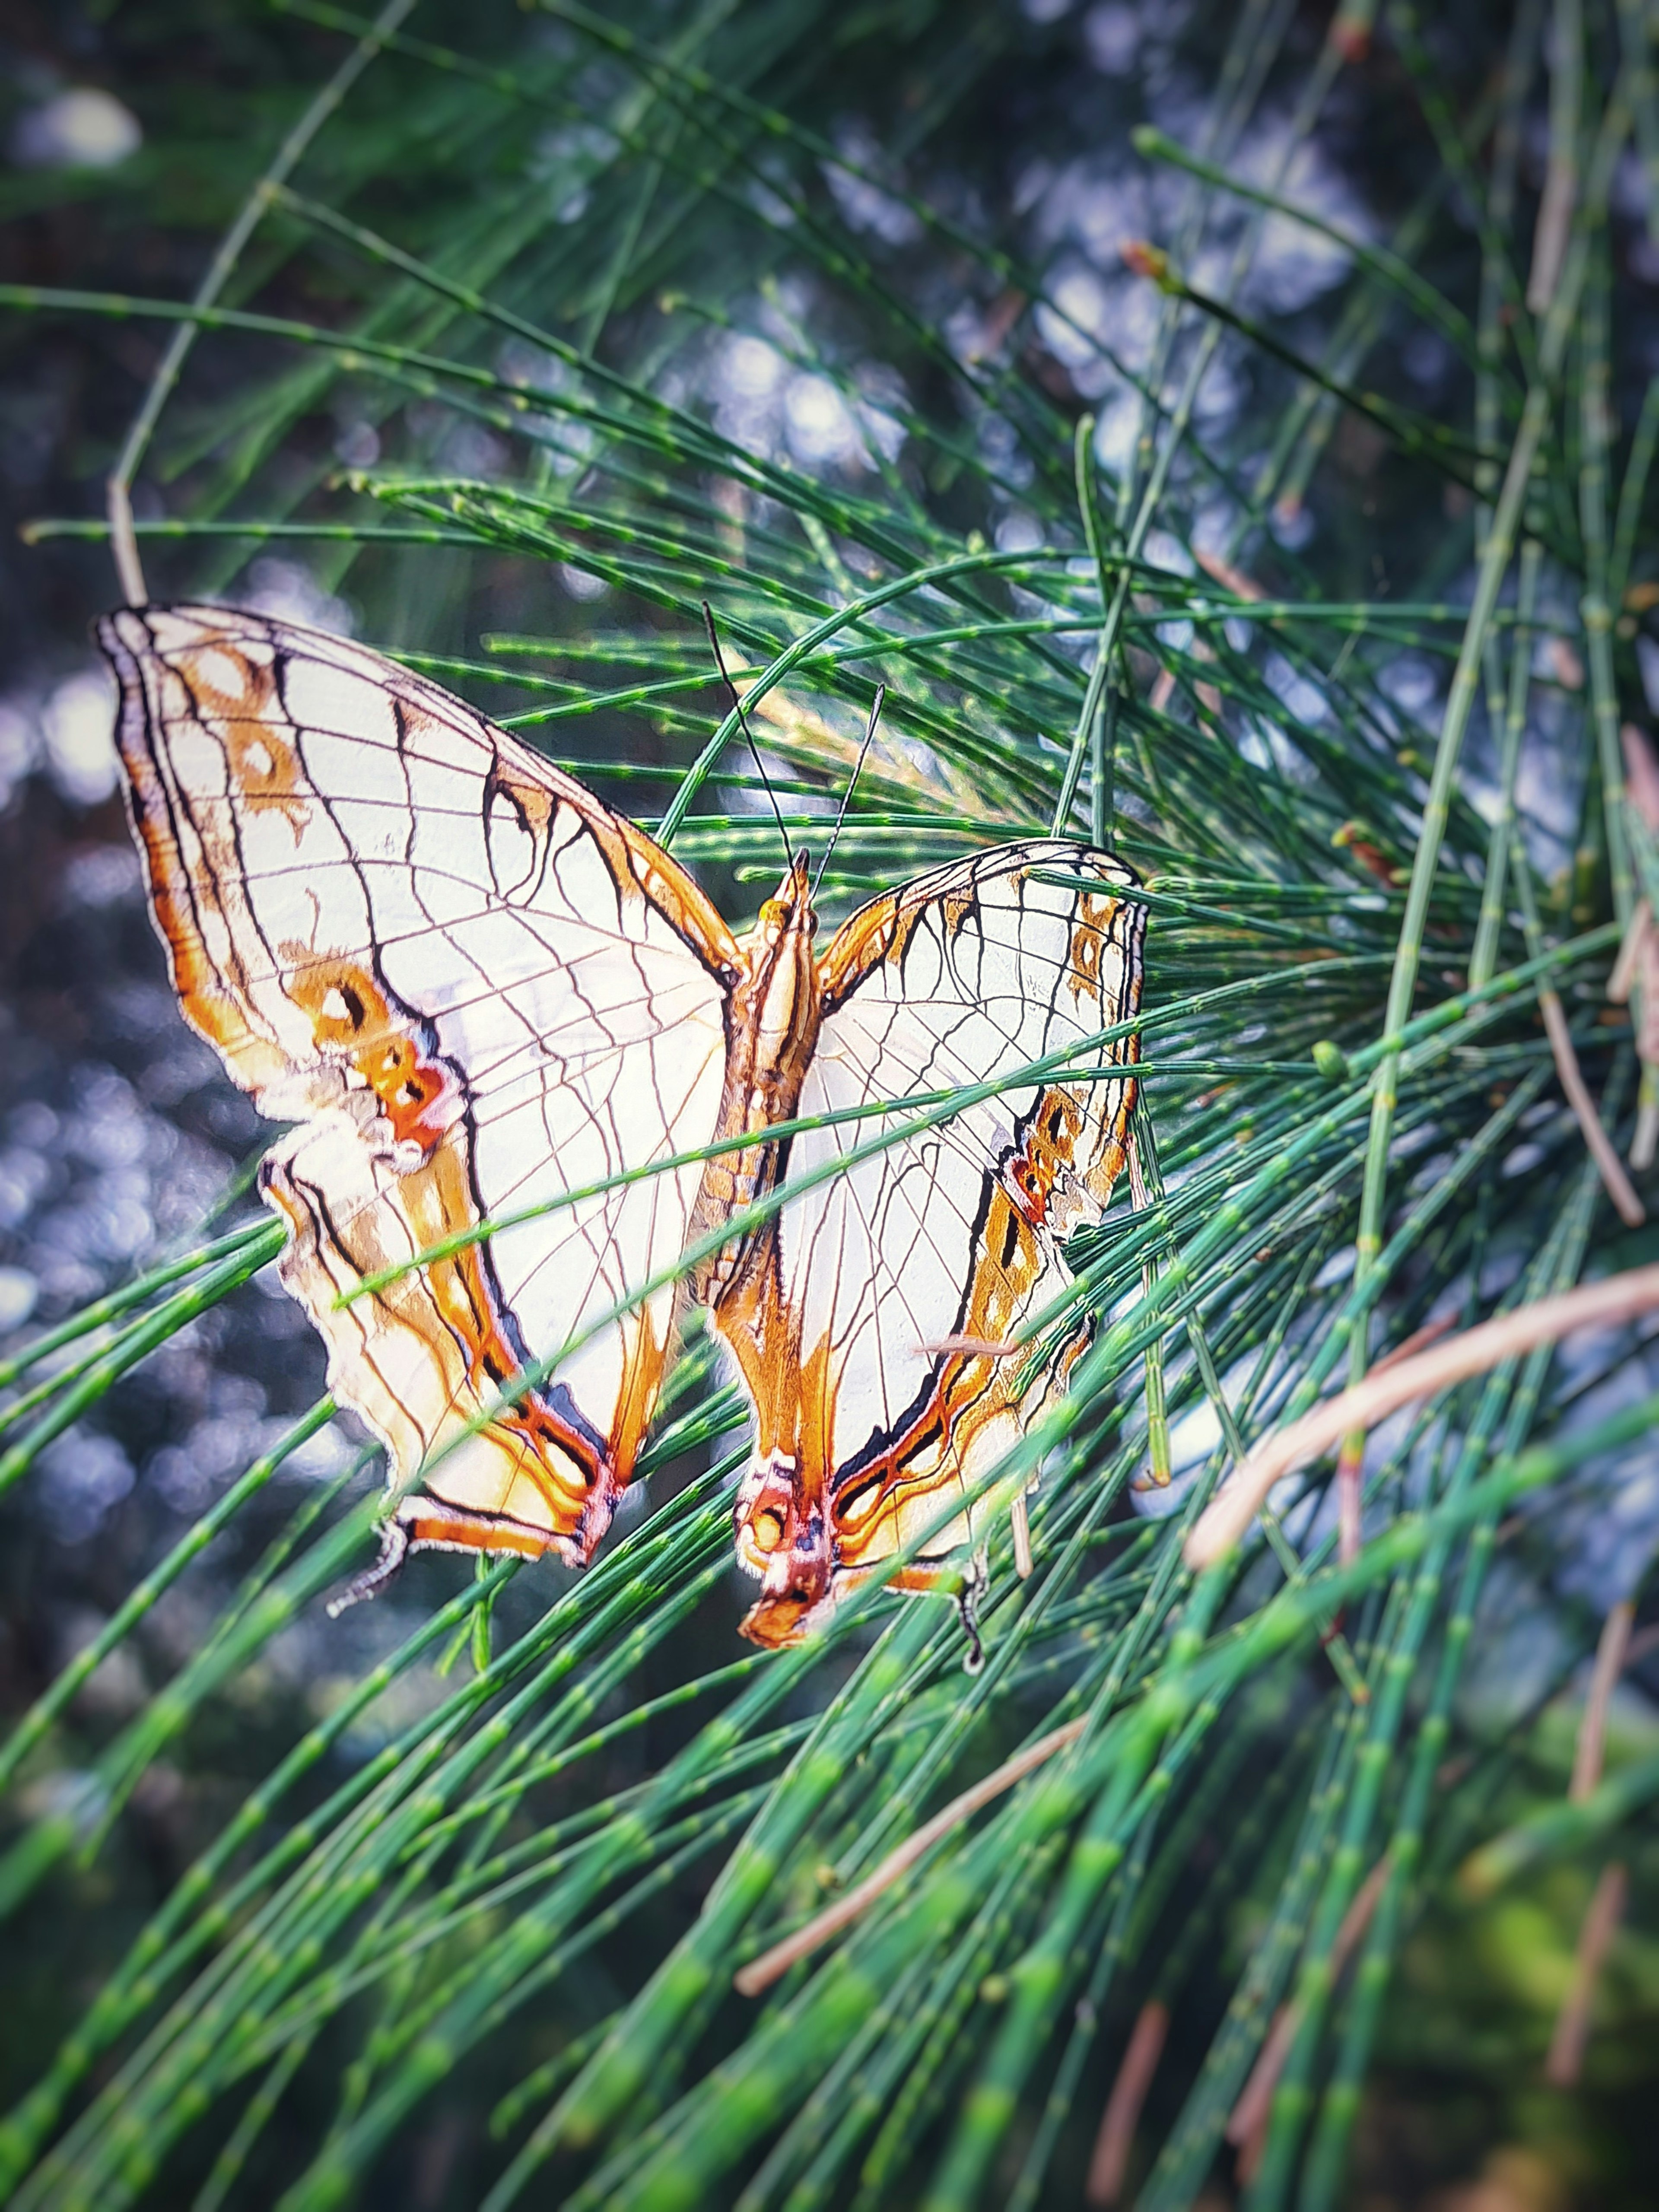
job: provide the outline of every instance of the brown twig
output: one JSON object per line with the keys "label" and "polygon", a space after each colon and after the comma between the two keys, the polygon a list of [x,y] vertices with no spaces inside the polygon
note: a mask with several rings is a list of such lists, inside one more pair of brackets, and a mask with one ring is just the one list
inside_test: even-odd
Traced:
{"label": "brown twig", "polygon": [[1267,2120],[1291,2045],[1297,2042],[1297,2005],[1280,2004],[1269,2029],[1228,2121],[1228,2140],[1239,2152],[1239,2179],[1247,2186],[1261,2163],[1261,2148],[1267,2138]]}
{"label": "brown twig", "polygon": [[1601,1122],[1596,1105],[1583,1078],[1564,1010],[1557,993],[1542,986],[1538,992],[1539,1003],[1562,1087],[1578,1121],[1586,1143],[1609,1195],[1626,1225],[1634,1228],[1644,1224],[1646,1212]]}
{"label": "brown twig", "polygon": [[1638,725],[1629,721],[1621,726],[1620,737],[1626,770],[1626,793],[1650,833],[1659,834],[1659,768],[1650,740]]}
{"label": "brown twig", "polygon": [[[1618,976],[1639,914],[1647,913],[1649,925],[1641,930],[1630,988],[1637,1000],[1637,1051],[1643,1066],[1636,1125],[1629,1155],[1632,1166],[1641,1172],[1652,1165],[1659,1146],[1659,933],[1645,899],[1634,912],[1614,975]],[[1625,723],[1620,729],[1627,800],[1650,836],[1659,835],[1659,765],[1646,734],[1634,723]]]}
{"label": "brown twig", "polygon": [[1385,1370],[1373,1370],[1361,1383],[1316,1407],[1297,1421],[1265,1438],[1239,1465],[1185,1540],[1186,1562],[1195,1569],[1207,1568],[1240,1541],[1278,1480],[1328,1450],[1350,1430],[1369,1430],[1401,1407],[1582,1328],[1617,1326],[1659,1306],[1659,1265],[1650,1265],[1517,1308]]}
{"label": "brown twig", "polygon": [[[1294,2043],[1300,2016],[1294,2002],[1280,2006],[1227,2124],[1225,2139],[1238,2148],[1237,2178],[1248,2185],[1260,2163],[1274,2094]],[[1387,1851],[1375,1863],[1347,1907],[1331,1948],[1328,1972],[1333,1985],[1340,1978],[1369,1926],[1389,1877],[1392,1862]]]}
{"label": "brown twig", "polygon": [[[1623,1913],[1627,1882],[1626,1868],[1616,1861],[1603,1868],[1580,1929],[1572,1976],[1559,2013],[1545,2066],[1546,2078],[1555,2087],[1571,2087],[1580,2078],[1589,2029],[1590,2011],[1600,1970]],[[1602,1776],[1608,1714],[1613,1692],[1632,1653],[1634,1606],[1628,1599],[1613,1605],[1603,1624],[1579,1728],[1568,1796],[1570,1803],[1583,1803],[1592,1796]]]}
{"label": "brown twig", "polygon": [[1449,1313],[1425,1323],[1372,1362],[1368,1372],[1374,1375],[1395,1366],[1440,1340],[1455,1326],[1455,1313]]}
{"label": "brown twig", "polygon": [[1364,1432],[1352,1432],[1344,1439],[1339,1453],[1336,1476],[1338,1508],[1339,1563],[1346,1567],[1358,1559],[1363,1544],[1363,1471],[1365,1442]]}
{"label": "brown twig", "polygon": [[[1363,1477],[1365,1437],[1363,1431],[1352,1431],[1341,1441],[1336,1472],[1340,1564],[1346,1566],[1358,1558],[1363,1544]],[[1447,1315],[1425,1324],[1373,1363],[1368,1372],[1376,1375],[1439,1340],[1455,1325],[1455,1315]]]}
{"label": "brown twig", "polygon": [[1634,1604],[1627,1599],[1614,1605],[1604,1621],[1580,1726],[1569,1791],[1569,1802],[1581,1804],[1591,1796],[1602,1777],[1607,1718],[1613,1693],[1629,1659],[1634,1617]]}
{"label": "brown twig", "polygon": [[[1173,671],[1166,666],[1160,670],[1148,698],[1149,706],[1152,712],[1162,713],[1166,710],[1176,690],[1176,678]],[[1221,695],[1214,685],[1200,681],[1194,687],[1200,702],[1212,718],[1218,718],[1222,711]],[[1201,640],[1195,640],[1191,648],[1194,659],[1200,660],[1212,660],[1214,656]]]}
{"label": "brown twig", "polygon": [[1218,554],[1194,547],[1194,556],[1198,566],[1208,575],[1242,599],[1256,602],[1267,596],[1264,588],[1246,573]]}
{"label": "brown twig", "polygon": [[1144,2004],[1134,2024],[1108,2100],[1092,2154],[1085,2183],[1085,2203],[1103,2212],[1119,2202],[1139,2118],[1164,2048],[1170,2021],[1168,2007],[1157,1998]]}
{"label": "brown twig", "polygon": [[1022,1581],[1030,1579],[1034,1571],[1034,1565],[1025,1492],[1018,1492],[1011,1504],[1010,1513],[1017,1577]]}
{"label": "brown twig", "polygon": [[1080,1736],[1086,1723],[1081,1717],[1043,1736],[952,1801],[884,1858],[871,1875],[790,1936],[775,1945],[736,1972],[733,1984],[741,1995],[760,1995],[796,1963],[858,1918],[874,1900],[898,1881],[939,1838]]}
{"label": "brown twig", "polygon": [[1634,907],[1607,986],[1606,998],[1615,1006],[1627,1003],[1643,967],[1644,949],[1652,928],[1651,911],[1645,896]]}
{"label": "brown twig", "polygon": [[[951,1356],[1004,1359],[1018,1356],[1027,1348],[1023,1342],[999,1342],[969,1334],[953,1334],[915,1347],[916,1357],[927,1359]],[[1010,1506],[1016,1572],[1020,1580],[1029,1580],[1034,1570],[1028,1510],[1024,1491],[1017,1493]]]}
{"label": "brown twig", "polygon": [[1564,2088],[1574,2086],[1579,2079],[1589,2033],[1591,2007],[1599,1972],[1622,1917],[1627,1890],[1627,1874],[1624,1864],[1613,1861],[1603,1868],[1581,1929],[1571,1980],[1555,2026],[1545,2067],[1546,2078],[1552,2085]]}
{"label": "brown twig", "polygon": [[1577,9],[1557,0],[1553,26],[1553,50],[1550,56],[1551,83],[1550,140],[1545,184],[1534,232],[1533,257],[1525,295],[1527,309],[1534,316],[1543,316],[1553,302],[1565,258],[1578,188],[1577,142],[1582,76],[1582,34]]}
{"label": "brown twig", "polygon": [[1236,2178],[1246,2187],[1254,2177],[1265,2142],[1273,2097],[1293,2044],[1299,2018],[1296,2007],[1287,2002],[1278,2008],[1254,2066],[1226,2125],[1225,2136],[1239,2150]]}
{"label": "brown twig", "polygon": [[1018,1356],[1027,1348],[1024,1342],[992,1340],[969,1334],[954,1334],[915,1346],[915,1357],[927,1359],[955,1355],[1000,1359]]}

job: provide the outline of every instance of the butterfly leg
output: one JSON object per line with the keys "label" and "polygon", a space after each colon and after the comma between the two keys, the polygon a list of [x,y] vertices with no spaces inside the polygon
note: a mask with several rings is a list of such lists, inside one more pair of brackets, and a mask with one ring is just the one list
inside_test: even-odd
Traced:
{"label": "butterfly leg", "polygon": [[958,1616],[968,1645],[963,1659],[963,1671],[970,1676],[976,1676],[984,1669],[985,1656],[978,1623],[978,1606],[989,1581],[983,1559],[977,1554],[963,1574],[956,1597]]}
{"label": "butterfly leg", "polygon": [[381,1550],[374,1565],[355,1577],[338,1595],[328,1601],[325,1610],[330,1620],[337,1619],[345,1611],[361,1601],[374,1597],[396,1578],[410,1549],[410,1534],[398,1516],[392,1515],[380,1522]]}
{"label": "butterfly leg", "polygon": [[429,1494],[416,1493],[403,1499],[393,1514],[380,1523],[382,1549],[374,1565],[356,1578],[326,1607],[331,1619],[361,1601],[374,1597],[396,1577],[411,1551],[434,1549],[471,1553],[489,1557],[513,1556],[536,1559],[552,1548],[570,1559],[567,1547],[542,1530],[504,1515],[469,1511]]}

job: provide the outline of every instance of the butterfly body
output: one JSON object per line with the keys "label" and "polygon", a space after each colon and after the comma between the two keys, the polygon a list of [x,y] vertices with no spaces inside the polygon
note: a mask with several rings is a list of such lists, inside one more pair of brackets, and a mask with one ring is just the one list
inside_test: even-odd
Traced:
{"label": "butterfly body", "polygon": [[[156,920],[185,1013],[266,1114],[299,1124],[268,1156],[261,1189],[290,1230],[281,1274],[325,1337],[332,1387],[386,1442],[398,1504],[388,1524],[388,1565],[411,1544],[586,1561],[603,1536],[642,1447],[687,1303],[705,1304],[754,1408],[756,1450],[735,1504],[738,1556],[763,1583],[744,1630],[766,1644],[793,1640],[844,1593],[932,1528],[900,1587],[955,1579],[952,1554],[981,1534],[969,1491],[1065,1381],[1088,1331],[1083,1316],[1052,1332],[1035,1382],[1005,1356],[1065,1291],[1064,1239],[1102,1212],[1124,1162],[1145,918],[1122,863],[1077,845],[1035,840],[951,861],[863,908],[821,948],[804,854],[740,940],[681,868],[636,827],[441,689],[356,645],[230,609],[126,609],[100,626],[124,693],[118,735]],[[916,1117],[906,1102],[962,1091],[963,1106]]]}
{"label": "butterfly body", "polygon": [[[725,1146],[751,1134],[762,1142],[719,1153],[706,1164],[693,1224],[694,1235],[711,1233],[735,1213],[750,1207],[775,1187],[787,1154],[787,1139],[764,1141],[774,1127],[794,1118],[802,1086],[817,1041],[823,998],[813,948],[816,926],[805,854],[796,856],[774,897],[764,903],[754,933],[739,945],[739,966],[733,977],[726,1012],[727,1066],[714,1143]],[[739,1261],[738,1249],[725,1249],[690,1278],[691,1296],[711,1304],[726,1292]]]}

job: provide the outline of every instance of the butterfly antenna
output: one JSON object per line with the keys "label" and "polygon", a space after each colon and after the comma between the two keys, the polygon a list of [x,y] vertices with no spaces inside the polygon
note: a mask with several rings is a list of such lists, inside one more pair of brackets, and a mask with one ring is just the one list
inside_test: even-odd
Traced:
{"label": "butterfly antenna", "polygon": [[814,901],[844,823],[851,800],[878,723],[885,697],[885,686],[878,686],[853,773],[841,802],[830,836],[814,880],[811,895]]}
{"label": "butterfly antenna", "polygon": [[766,771],[745,715],[741,696],[726,669],[709,603],[706,600],[701,603],[706,629],[721,682],[730,697],[741,729],[769,798],[784,849],[786,871],[793,866],[793,854],[776,795]]}

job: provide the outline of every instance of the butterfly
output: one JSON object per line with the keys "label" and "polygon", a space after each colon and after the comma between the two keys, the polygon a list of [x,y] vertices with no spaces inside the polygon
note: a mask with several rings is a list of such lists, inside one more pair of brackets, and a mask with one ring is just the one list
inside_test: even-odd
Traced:
{"label": "butterfly", "polygon": [[[642,830],[440,686],[356,643],[245,611],[187,605],[118,611],[98,632],[121,685],[117,737],[150,900],[183,1013],[267,1117],[297,1124],[264,1158],[259,1187],[289,1231],[279,1273],[326,1340],[331,1388],[385,1442],[394,1495],[378,1582],[413,1547],[589,1560],[634,1473],[689,1307],[702,1304],[748,1395],[756,1443],[734,1505],[737,1558],[762,1586],[743,1629],[766,1646],[800,1638],[852,1587],[949,1514],[893,1580],[905,1589],[961,1587],[961,1553],[984,1540],[972,1486],[1060,1389],[1089,1334],[1086,1315],[1050,1334],[1036,1376],[1006,1352],[1066,1285],[1066,1240],[1100,1219],[1127,1158],[1136,1037],[1098,1038],[1139,1012],[1146,910],[1124,862],[1070,841],[1010,842],[937,867],[862,907],[820,948],[805,854],[793,857],[750,933],[737,937],[689,874]],[[967,1087],[966,1103],[925,1127],[901,1103]],[[1000,1088],[1002,1079],[1074,1046],[1077,1061]],[[887,1124],[855,1110],[901,1101]]]}

